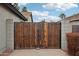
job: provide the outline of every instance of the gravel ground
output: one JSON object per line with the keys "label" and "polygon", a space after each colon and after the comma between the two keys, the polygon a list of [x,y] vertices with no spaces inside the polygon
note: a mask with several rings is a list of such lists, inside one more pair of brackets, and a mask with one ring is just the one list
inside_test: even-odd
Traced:
{"label": "gravel ground", "polygon": [[65,52],[60,49],[24,49],[20,50],[14,50],[13,54],[12,52],[10,56],[68,56],[66,52]]}

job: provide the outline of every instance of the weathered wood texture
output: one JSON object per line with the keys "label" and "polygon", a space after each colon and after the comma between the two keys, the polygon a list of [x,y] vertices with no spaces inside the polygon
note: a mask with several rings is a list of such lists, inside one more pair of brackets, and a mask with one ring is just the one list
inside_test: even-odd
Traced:
{"label": "weathered wood texture", "polygon": [[79,56],[79,33],[75,32],[73,33],[67,33],[67,37],[68,45],[68,54],[72,56]]}
{"label": "weathered wood texture", "polygon": [[42,22],[38,23],[34,23],[20,22],[16,22],[15,25],[15,49],[26,48],[34,48],[38,47],[43,48],[60,48],[60,30],[61,32],[60,27],[60,23],[44,23]]}
{"label": "weathered wood texture", "polygon": [[60,30],[61,32],[60,27],[60,23],[49,23],[48,26],[48,47],[51,48],[60,48]]}

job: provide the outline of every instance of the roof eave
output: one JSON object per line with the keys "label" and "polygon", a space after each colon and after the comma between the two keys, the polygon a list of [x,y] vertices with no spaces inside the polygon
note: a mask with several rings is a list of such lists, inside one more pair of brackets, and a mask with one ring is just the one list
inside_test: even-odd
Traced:
{"label": "roof eave", "polygon": [[4,3],[4,5],[10,9],[12,11],[19,16],[22,20],[27,21],[27,19],[21,14],[22,13],[18,11],[12,4],[8,3]]}

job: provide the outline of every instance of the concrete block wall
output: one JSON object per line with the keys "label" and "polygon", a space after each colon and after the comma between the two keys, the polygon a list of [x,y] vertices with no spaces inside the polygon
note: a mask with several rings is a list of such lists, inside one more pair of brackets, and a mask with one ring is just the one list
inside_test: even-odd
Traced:
{"label": "concrete block wall", "polygon": [[1,5],[0,6],[0,52],[1,52],[9,48],[12,49],[14,49],[14,22],[21,22],[23,20],[21,19],[13,13],[8,9]]}
{"label": "concrete block wall", "polygon": [[4,19],[3,20],[3,16],[1,16],[1,11],[0,13],[0,52],[5,50],[6,46],[6,23]]}
{"label": "concrete block wall", "polygon": [[66,33],[71,32],[72,32],[71,23],[70,25],[69,20],[63,20],[61,23],[61,49],[66,50],[67,50],[67,40]]}
{"label": "concrete block wall", "polygon": [[71,22],[69,21],[71,20],[66,19],[68,20],[64,19],[66,20],[61,21],[61,47],[63,50],[67,50],[67,40],[66,33],[72,32],[72,25],[79,25],[79,21]]}
{"label": "concrete block wall", "polygon": [[7,44],[6,48],[7,46],[7,49],[11,49],[9,48],[13,49],[13,45],[14,39],[13,35],[14,37],[13,32],[13,20],[11,19],[7,19],[6,22],[6,34]]}

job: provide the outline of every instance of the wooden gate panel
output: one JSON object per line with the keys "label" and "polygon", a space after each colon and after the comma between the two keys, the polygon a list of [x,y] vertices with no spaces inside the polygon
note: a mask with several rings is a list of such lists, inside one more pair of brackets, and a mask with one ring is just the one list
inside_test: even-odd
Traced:
{"label": "wooden gate panel", "polygon": [[48,34],[48,47],[51,48],[51,47],[54,48],[54,38],[53,40],[54,37],[53,32],[54,32],[53,28],[54,28],[52,23],[49,23],[48,26],[49,29]]}
{"label": "wooden gate panel", "polygon": [[24,27],[22,33],[23,31],[23,38],[22,41],[23,39],[23,44],[22,44],[24,48],[30,48],[30,23],[24,23],[23,26]]}
{"label": "wooden gate panel", "polygon": [[40,48],[45,48],[45,44],[44,35],[44,23],[40,23],[39,25],[40,33]]}
{"label": "wooden gate panel", "polygon": [[36,47],[35,40],[35,23],[30,23],[30,48],[35,48]]}
{"label": "wooden gate panel", "polygon": [[60,23],[56,23],[55,26],[54,30],[55,28],[54,32],[55,30],[55,34],[54,35],[56,40],[55,41],[56,48],[60,48],[60,43],[61,39],[60,41],[61,33],[60,35],[61,28],[60,30],[61,26],[60,28]]}
{"label": "wooden gate panel", "polygon": [[15,48],[18,49],[16,48],[21,48],[22,47],[21,43],[22,41],[21,40],[23,36],[22,32],[21,34],[22,28],[23,23],[15,23]]}
{"label": "wooden gate panel", "polygon": [[60,23],[56,24],[58,23],[49,23],[48,26],[49,30],[48,28],[48,47],[51,48],[60,48]]}
{"label": "wooden gate panel", "polygon": [[35,23],[35,30],[36,34],[35,32],[36,36],[35,34],[36,38],[35,41],[36,39],[36,46],[38,47],[42,47],[42,43],[41,45],[43,38],[43,27],[42,23]]}
{"label": "wooden gate panel", "polygon": [[48,24],[46,23],[41,22],[39,23],[34,24],[36,25],[35,28],[36,28],[35,33],[36,31],[35,35],[36,33],[36,38],[37,48],[39,46],[41,48],[47,48],[48,46]]}
{"label": "wooden gate panel", "polygon": [[43,23],[42,26],[42,32],[41,36],[42,34],[42,38],[41,42],[42,48],[48,48],[48,23]]}

